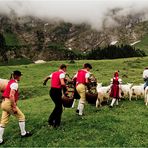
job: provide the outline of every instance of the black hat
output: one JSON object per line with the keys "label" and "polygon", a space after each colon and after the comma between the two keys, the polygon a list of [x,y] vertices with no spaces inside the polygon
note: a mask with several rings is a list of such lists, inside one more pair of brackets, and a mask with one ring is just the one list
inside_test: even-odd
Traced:
{"label": "black hat", "polygon": [[68,67],[64,64],[61,64],[60,67],[60,69],[66,68]]}
{"label": "black hat", "polygon": [[19,71],[17,70],[15,70],[14,72],[13,70],[13,75],[20,76],[23,74]]}
{"label": "black hat", "polygon": [[85,68],[89,68],[92,69],[92,65],[88,63],[86,63],[82,66]]}

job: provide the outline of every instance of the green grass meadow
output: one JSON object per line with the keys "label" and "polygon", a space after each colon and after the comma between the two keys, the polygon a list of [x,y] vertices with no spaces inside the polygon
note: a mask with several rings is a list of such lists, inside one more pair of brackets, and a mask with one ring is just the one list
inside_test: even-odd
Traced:
{"label": "green grass meadow", "polygon": [[140,42],[136,44],[135,43],[135,47],[140,49],[143,50],[144,50],[144,51],[148,56],[148,34],[147,34],[142,38],[141,42]]}
{"label": "green grass meadow", "polygon": [[73,64],[69,64],[69,61],[51,61],[44,64],[32,64],[24,65],[20,63],[22,65],[4,66],[0,66],[0,78],[9,78],[11,72],[16,69],[20,70],[23,74],[22,78],[19,85],[20,87],[20,99],[18,105],[25,115],[26,117],[26,129],[32,131],[33,135],[32,137],[21,139],[17,120],[11,115],[10,120],[5,130],[4,137],[5,142],[3,146],[6,147],[148,147],[148,108],[144,104],[144,99],[141,99],[129,101],[128,99],[123,100],[119,102],[119,106],[115,106],[115,107],[111,109],[106,105],[100,108],[96,109],[94,105],[88,104],[86,102],[85,109],[85,114],[82,118],[75,114],[77,104],[76,102],[75,108],[66,108],[63,110],[61,126],[57,129],[50,128],[47,126],[47,122],[48,118],[54,107],[53,103],[49,96],[50,80],[46,86],[42,86],[43,79],[48,75],[57,69],[59,65],[63,63],[68,65],[67,71],[72,77],[78,69],[80,69],[85,62],[91,63],[93,67],[92,71],[97,78],[98,82],[102,82],[105,86],[110,84],[110,80],[112,77],[115,70],[120,70],[120,76],[126,85],[127,82],[137,84],[143,83],[142,74],[145,67],[148,67],[148,56],[143,58],[130,58],[126,59],[106,60],[77,61]]}

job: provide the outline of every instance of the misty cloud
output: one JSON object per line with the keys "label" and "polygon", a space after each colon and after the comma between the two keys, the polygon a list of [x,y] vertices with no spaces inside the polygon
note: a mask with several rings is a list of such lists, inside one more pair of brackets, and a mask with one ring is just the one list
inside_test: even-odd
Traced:
{"label": "misty cloud", "polygon": [[[104,19],[106,19],[108,24],[115,25],[117,25],[117,22],[112,18],[115,16],[120,16],[118,17],[125,16],[131,14],[139,14],[143,15],[143,19],[147,20],[148,18],[148,1],[146,0],[93,0],[23,0],[0,0],[0,13],[10,15],[11,10],[15,10],[16,14],[19,16],[24,16],[29,15],[45,19],[59,19],[63,20],[67,22],[78,23],[82,23],[84,22],[89,24],[94,28],[98,29],[101,28],[103,23]],[[116,8],[118,8],[118,10],[116,13],[112,13],[112,10]]]}

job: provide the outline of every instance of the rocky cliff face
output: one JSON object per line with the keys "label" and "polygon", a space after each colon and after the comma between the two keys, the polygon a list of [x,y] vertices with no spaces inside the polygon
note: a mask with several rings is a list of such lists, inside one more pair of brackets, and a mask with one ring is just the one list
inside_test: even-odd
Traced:
{"label": "rocky cliff face", "polygon": [[[54,59],[63,59],[65,52],[61,52],[62,49],[71,49],[75,52],[86,52],[96,48],[100,46],[100,47],[105,46],[111,44],[130,44],[136,41],[141,39],[144,35],[148,33],[148,23],[141,20],[140,16],[136,15],[137,16],[115,17],[114,15],[114,19],[119,24],[112,26],[108,26],[108,21],[104,19],[102,30],[96,30],[92,29],[90,25],[84,24],[73,24],[60,21],[51,20],[47,21],[36,18],[30,16],[22,17],[17,17],[12,13],[12,17],[3,16],[5,15],[0,15],[0,29],[4,36],[6,41],[7,46],[12,50],[9,50],[9,55],[17,54],[18,57],[21,56],[34,59],[34,60],[41,59],[47,60]],[[111,12],[114,13],[116,12]]]}

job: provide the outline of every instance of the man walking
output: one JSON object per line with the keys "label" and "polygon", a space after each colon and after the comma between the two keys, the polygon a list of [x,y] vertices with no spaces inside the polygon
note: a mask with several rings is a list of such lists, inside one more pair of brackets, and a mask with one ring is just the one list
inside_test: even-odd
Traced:
{"label": "man walking", "polygon": [[8,123],[9,117],[10,115],[14,115],[19,121],[19,125],[21,133],[21,137],[28,137],[32,135],[31,133],[25,130],[25,117],[23,113],[21,111],[17,106],[17,102],[19,98],[18,85],[18,81],[20,81],[21,77],[21,72],[16,70],[17,71],[13,71],[13,73],[11,75],[10,81],[8,83],[5,90],[4,91],[2,97],[3,97],[3,101],[1,105],[2,113],[2,115],[0,125],[0,144],[4,143],[3,142],[3,135],[5,128],[6,124]]}
{"label": "man walking", "polygon": [[65,74],[67,66],[64,64],[62,64],[59,69],[59,70],[52,73],[51,75],[46,77],[44,81],[43,85],[46,85],[46,83],[50,78],[51,80],[51,88],[49,93],[51,98],[53,101],[55,105],[55,107],[51,114],[50,115],[48,120],[48,124],[51,126],[56,127],[60,126],[62,113],[62,90],[63,88],[65,93],[66,91],[66,85],[64,80],[65,76]]}
{"label": "man walking", "polygon": [[92,66],[88,63],[86,63],[83,65],[83,69],[78,70],[78,71],[76,75],[76,89],[79,95],[80,95],[80,99],[78,105],[76,113],[77,112],[81,117],[83,114],[84,107],[86,100],[86,86],[89,82],[88,78],[90,77],[90,73],[89,72],[91,68],[92,70]]}

